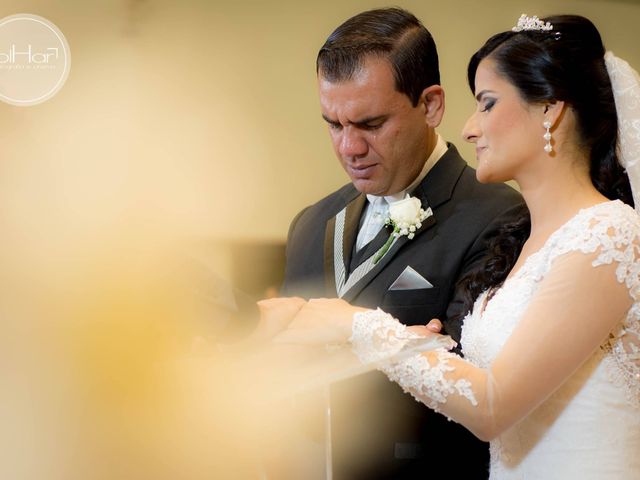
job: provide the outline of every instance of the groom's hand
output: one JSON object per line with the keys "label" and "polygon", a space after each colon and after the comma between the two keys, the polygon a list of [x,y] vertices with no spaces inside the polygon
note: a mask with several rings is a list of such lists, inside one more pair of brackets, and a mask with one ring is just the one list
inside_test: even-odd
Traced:
{"label": "groom's hand", "polygon": [[442,323],[439,319],[433,318],[426,326],[426,328],[430,331],[436,333],[441,333],[443,327]]}
{"label": "groom's hand", "polygon": [[443,327],[441,321],[438,319],[432,319],[428,324],[424,326],[420,325],[412,326],[408,327],[408,329],[420,335],[424,336],[428,336],[434,333],[441,333]]}

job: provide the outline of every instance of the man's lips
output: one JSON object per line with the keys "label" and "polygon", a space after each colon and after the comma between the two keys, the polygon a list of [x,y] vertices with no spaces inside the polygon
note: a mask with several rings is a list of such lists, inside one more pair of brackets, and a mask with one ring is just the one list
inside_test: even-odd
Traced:
{"label": "man's lips", "polygon": [[377,165],[376,162],[372,164],[346,165],[352,179],[353,178],[362,179],[370,177],[373,173],[374,170]]}
{"label": "man's lips", "polygon": [[488,147],[483,146],[476,146],[476,156],[478,156]]}

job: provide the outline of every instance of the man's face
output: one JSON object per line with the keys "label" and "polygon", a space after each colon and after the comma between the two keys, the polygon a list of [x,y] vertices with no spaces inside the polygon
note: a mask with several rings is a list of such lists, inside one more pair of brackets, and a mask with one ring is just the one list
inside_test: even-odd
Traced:
{"label": "man's face", "polygon": [[328,124],[335,152],[354,185],[362,193],[381,195],[394,194],[404,189],[417,177],[434,145],[435,137],[427,119],[427,104],[421,100],[414,108],[408,96],[396,90],[391,66],[387,60],[375,57],[369,57],[358,72],[348,81],[332,83],[325,79],[320,71],[318,79],[322,115]]}

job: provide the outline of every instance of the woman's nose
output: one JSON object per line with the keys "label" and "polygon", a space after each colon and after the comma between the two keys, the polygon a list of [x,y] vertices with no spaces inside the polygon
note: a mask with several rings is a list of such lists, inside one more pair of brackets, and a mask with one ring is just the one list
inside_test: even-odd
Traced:
{"label": "woman's nose", "polygon": [[471,143],[475,143],[479,135],[479,130],[477,125],[476,116],[476,112],[469,117],[463,128],[462,135],[464,140]]}

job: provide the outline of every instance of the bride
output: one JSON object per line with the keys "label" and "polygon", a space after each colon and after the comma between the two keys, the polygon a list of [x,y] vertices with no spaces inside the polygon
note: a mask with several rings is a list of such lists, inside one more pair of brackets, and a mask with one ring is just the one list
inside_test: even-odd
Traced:
{"label": "bride", "polygon": [[478,159],[477,178],[483,182],[517,181],[530,211],[530,219],[504,227],[484,265],[464,280],[470,311],[464,321],[461,343],[464,359],[442,348],[398,361],[384,361],[414,338],[434,334],[423,327],[406,327],[381,310],[364,310],[340,300],[314,300],[294,308],[279,300],[272,307],[298,313],[280,337],[280,341],[349,342],[363,362],[372,362],[419,401],[464,425],[481,439],[491,440],[491,479],[640,478],[640,220],[632,205],[629,183],[640,193],[634,171],[640,170],[640,88],[637,75],[625,62],[605,51],[599,34],[591,21],[579,16],[559,16],[542,19],[523,16],[513,30],[492,36],[471,59],[467,75],[478,106],[464,128],[464,139],[475,144]]}

